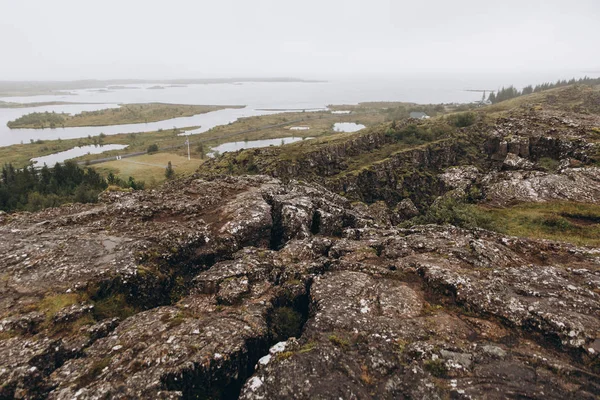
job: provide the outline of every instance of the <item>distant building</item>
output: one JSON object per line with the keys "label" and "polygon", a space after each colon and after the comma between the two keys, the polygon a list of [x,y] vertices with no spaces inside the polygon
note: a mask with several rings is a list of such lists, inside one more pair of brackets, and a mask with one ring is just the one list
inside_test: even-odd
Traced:
{"label": "distant building", "polygon": [[426,113],[422,112],[410,112],[410,118],[419,119],[428,119],[430,118]]}

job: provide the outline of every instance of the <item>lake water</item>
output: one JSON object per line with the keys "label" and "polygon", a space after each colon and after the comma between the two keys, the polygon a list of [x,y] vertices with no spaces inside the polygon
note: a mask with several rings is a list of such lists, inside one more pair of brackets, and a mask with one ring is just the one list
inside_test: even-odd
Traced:
{"label": "lake water", "polygon": [[[278,146],[283,144],[287,144],[297,142],[303,140],[303,138],[295,137],[288,137],[286,138],[266,139],[262,140],[244,141],[233,142],[225,143],[215,147],[211,148],[211,151],[221,153],[237,151],[243,149],[264,147],[273,146]],[[305,138],[306,141],[312,138]]]}
{"label": "lake water", "polygon": [[80,146],[64,151],[46,156],[34,158],[31,160],[38,166],[48,165],[49,167],[54,166],[57,162],[62,163],[67,160],[88,154],[98,154],[106,151],[115,150],[120,150],[125,149],[128,145],[114,144],[109,144],[105,145],[96,145]]}
{"label": "lake water", "polygon": [[346,123],[335,123],[333,129],[336,132],[355,132],[365,128],[365,125],[353,123],[348,123],[344,122]]}
{"label": "lake water", "polygon": [[[512,84],[521,87],[527,84],[581,76],[581,73],[566,72],[559,75],[555,73],[528,75],[519,74],[488,76],[475,74],[445,75],[435,74],[394,78],[356,79],[343,79],[326,82],[246,82],[214,84],[193,84],[182,86],[170,86],[166,84],[145,84],[125,85],[128,90],[102,88],[71,91],[67,94],[0,98],[3,101],[27,103],[36,102],[59,101],[100,104],[65,105],[11,109],[0,108],[0,147],[39,139],[43,140],[87,137],[103,133],[107,135],[194,126],[202,127],[192,133],[200,134],[215,126],[227,124],[242,117],[268,114],[285,110],[322,109],[332,104],[352,104],[371,101],[407,101],[421,103],[471,102],[481,99],[480,93],[464,91],[467,89],[494,89]],[[49,111],[74,113],[112,107],[125,103],[145,103],[150,102],[217,105],[247,105],[242,109],[227,109],[195,116],[145,124],[134,124],[100,127],[80,127],[37,130],[33,129],[10,130],[5,123],[28,113],[39,111]],[[153,86],[164,86],[162,90],[149,90]]]}

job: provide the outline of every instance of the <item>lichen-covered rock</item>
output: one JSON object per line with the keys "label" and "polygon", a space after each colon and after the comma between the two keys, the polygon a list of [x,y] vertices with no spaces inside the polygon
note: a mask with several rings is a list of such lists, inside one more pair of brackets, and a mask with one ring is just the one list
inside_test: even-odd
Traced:
{"label": "lichen-covered rock", "polygon": [[[318,185],[292,181],[286,184],[265,176],[199,178],[195,176],[154,191],[104,194],[96,205],[71,205],[38,213],[18,213],[0,222],[0,255],[4,261],[0,268],[0,398],[60,399],[141,398],[173,399],[208,398],[274,399],[353,398],[571,398],[592,399],[600,396],[600,249],[549,241],[521,239],[481,230],[432,225],[393,229],[395,215],[384,204],[356,205]],[[502,205],[508,198],[538,201],[579,195],[596,202],[597,170],[592,167],[560,169],[555,175],[537,171],[488,172],[485,178],[473,167],[443,172],[445,189],[463,193],[473,184],[482,185],[488,200]],[[407,200],[400,203],[405,217],[415,214],[416,207]],[[568,192],[556,192],[563,184]]]}
{"label": "lichen-covered rock", "polygon": [[482,180],[486,195],[486,201],[501,206],[516,202],[541,202],[553,200],[564,200],[594,203],[600,202],[600,167],[586,167],[584,168],[567,168],[557,173],[549,173],[537,171],[509,171],[496,174],[490,174]]}
{"label": "lichen-covered rock", "polygon": [[534,164],[530,161],[517,155],[513,153],[508,153],[502,164],[502,168],[506,170],[529,170],[533,168]]}

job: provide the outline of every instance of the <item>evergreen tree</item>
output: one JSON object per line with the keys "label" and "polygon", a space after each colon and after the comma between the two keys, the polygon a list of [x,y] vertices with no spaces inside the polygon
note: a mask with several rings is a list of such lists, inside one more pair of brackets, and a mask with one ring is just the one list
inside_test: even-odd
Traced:
{"label": "evergreen tree", "polygon": [[168,180],[173,179],[175,176],[175,171],[173,170],[171,161],[169,161],[165,171],[165,175]]}

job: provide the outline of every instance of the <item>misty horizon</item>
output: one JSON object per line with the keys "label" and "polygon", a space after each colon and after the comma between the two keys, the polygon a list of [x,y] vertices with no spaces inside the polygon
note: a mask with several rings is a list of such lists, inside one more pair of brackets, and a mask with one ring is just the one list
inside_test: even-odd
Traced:
{"label": "misty horizon", "polygon": [[432,0],[418,3],[386,1],[333,1],[325,3],[310,0],[296,4],[267,0],[252,3],[232,0],[215,3],[175,0],[167,6],[155,1],[104,2],[100,4],[85,4],[72,0],[5,2],[0,24],[4,58],[0,68],[0,80],[19,81],[105,79],[174,79],[244,77],[291,77],[305,79],[344,79],[350,77],[373,78],[444,74],[504,75],[544,73],[563,80],[573,75],[595,74],[600,70],[600,56],[594,49],[600,33],[600,3],[594,0],[517,2],[512,0],[492,5],[470,0],[449,3]]}

